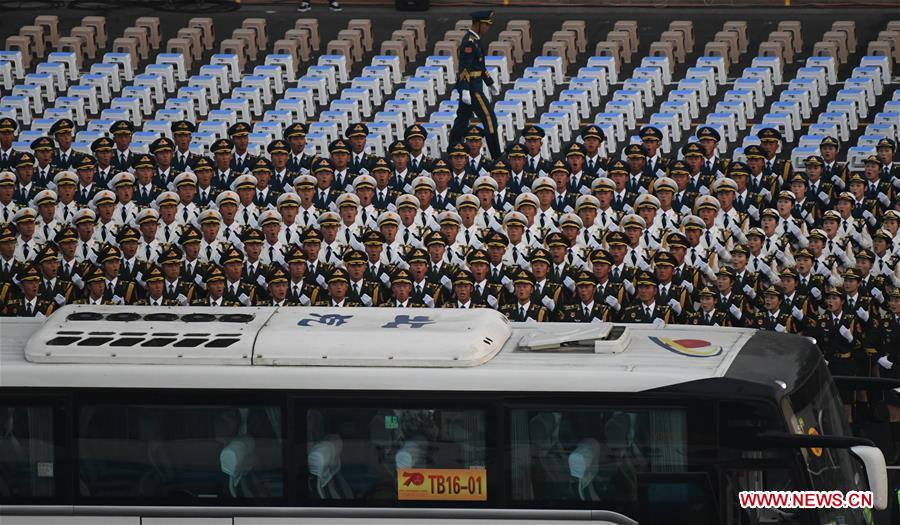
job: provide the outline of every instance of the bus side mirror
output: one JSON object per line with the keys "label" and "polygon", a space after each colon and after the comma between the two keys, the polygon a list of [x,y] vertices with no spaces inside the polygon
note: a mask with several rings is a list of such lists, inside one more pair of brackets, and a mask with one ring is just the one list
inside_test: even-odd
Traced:
{"label": "bus side mirror", "polygon": [[878,510],[886,510],[888,502],[888,484],[886,464],[883,454],[877,447],[861,445],[850,447],[850,451],[862,461],[865,468],[868,484],[873,496],[874,507]]}

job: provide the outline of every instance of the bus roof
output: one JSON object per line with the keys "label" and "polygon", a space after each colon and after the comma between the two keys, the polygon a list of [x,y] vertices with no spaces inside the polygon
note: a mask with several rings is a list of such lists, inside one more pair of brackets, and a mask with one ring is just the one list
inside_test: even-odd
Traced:
{"label": "bus roof", "polygon": [[[786,382],[797,374],[785,366],[799,367],[797,355],[753,372],[734,374],[734,361],[758,331],[747,329],[671,325],[665,327],[631,324],[510,323],[494,310],[359,308],[183,308],[66,306],[46,320],[0,319],[0,387],[143,388],[474,391],[639,392],[725,376],[753,379],[770,387],[783,376]],[[775,345],[803,338],[779,335]],[[771,335],[765,335],[767,353],[773,354]],[[760,365],[759,359],[740,360]]]}

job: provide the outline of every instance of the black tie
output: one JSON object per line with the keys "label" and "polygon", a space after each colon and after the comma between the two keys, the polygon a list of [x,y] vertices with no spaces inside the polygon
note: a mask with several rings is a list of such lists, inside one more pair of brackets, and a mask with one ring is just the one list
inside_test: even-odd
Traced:
{"label": "black tie", "polygon": [[711,325],[712,324],[711,319],[711,315],[712,314],[708,313],[706,315],[706,323],[707,325]]}
{"label": "black tie", "polygon": [[415,292],[417,296],[421,295],[422,291],[422,290],[421,286],[417,283],[415,286]]}
{"label": "black tie", "polygon": [[27,316],[31,316],[33,315],[33,311],[31,302],[26,302],[26,314]]}
{"label": "black tie", "polygon": [[528,171],[530,172],[534,172],[535,170],[535,163],[533,159],[534,158],[529,158],[528,165]]}
{"label": "black tie", "polygon": [[521,306],[520,304],[519,311],[519,318],[522,320],[524,320],[526,316],[524,306]]}

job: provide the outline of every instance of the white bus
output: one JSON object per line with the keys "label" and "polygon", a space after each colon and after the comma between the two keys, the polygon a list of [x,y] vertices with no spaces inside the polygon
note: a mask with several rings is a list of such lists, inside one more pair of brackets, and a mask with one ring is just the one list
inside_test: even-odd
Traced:
{"label": "white bus", "polygon": [[872,490],[876,508],[887,505],[885,458],[870,442],[851,436],[834,383],[816,346],[808,338],[752,330],[618,324],[510,323],[494,310],[354,308],[183,308],[66,306],[44,321],[3,319],[0,326],[0,524],[168,524],[290,525],[301,523],[563,523],[581,521],[616,524],[870,523],[871,511],[831,509],[801,511],[740,509],[737,493],[744,490]]}

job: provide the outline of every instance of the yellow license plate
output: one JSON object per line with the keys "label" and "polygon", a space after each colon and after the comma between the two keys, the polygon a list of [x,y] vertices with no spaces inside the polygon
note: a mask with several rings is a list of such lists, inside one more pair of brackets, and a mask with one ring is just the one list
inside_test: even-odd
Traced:
{"label": "yellow license plate", "polygon": [[398,469],[398,500],[441,501],[487,501],[487,481],[485,468],[472,468],[470,469]]}

